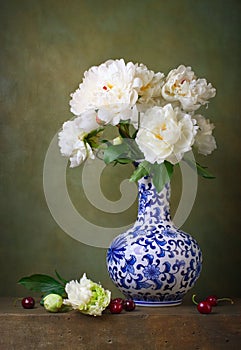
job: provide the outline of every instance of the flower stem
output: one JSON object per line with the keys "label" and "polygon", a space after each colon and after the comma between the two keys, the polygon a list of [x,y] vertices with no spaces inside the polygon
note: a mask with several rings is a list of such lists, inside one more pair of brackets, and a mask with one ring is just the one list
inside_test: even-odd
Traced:
{"label": "flower stem", "polygon": [[140,112],[138,112],[138,131],[140,128]]}

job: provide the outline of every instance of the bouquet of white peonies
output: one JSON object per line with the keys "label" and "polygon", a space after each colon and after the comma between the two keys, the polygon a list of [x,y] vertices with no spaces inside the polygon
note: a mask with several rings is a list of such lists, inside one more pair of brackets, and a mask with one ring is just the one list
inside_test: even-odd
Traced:
{"label": "bouquet of white peonies", "polygon": [[[106,164],[113,163],[119,163],[123,164],[139,162],[129,180],[136,181],[147,175],[153,175],[153,182],[159,192],[168,180],[170,180],[173,170],[173,166],[184,160],[196,168],[201,175],[208,178],[213,176],[197,163],[193,164],[184,156],[193,149],[204,155],[210,154],[216,147],[216,142],[212,132],[215,126],[202,115],[195,112],[202,106],[207,106],[210,98],[214,97],[216,93],[215,88],[203,78],[197,78],[191,68],[181,65],[177,68],[170,71],[167,76],[160,72],[156,73],[142,64],[127,62],[121,59],[107,61],[98,66],[94,66],[84,73],[84,77],[78,88],[71,96],[70,105],[74,118],[64,123],[62,129],[59,133],[59,146],[62,155],[69,158],[71,167],[76,167],[89,158],[93,159],[101,154]],[[117,129],[117,134],[110,140],[105,138],[105,130],[110,127]],[[160,182],[160,175],[165,171],[169,175]]]}

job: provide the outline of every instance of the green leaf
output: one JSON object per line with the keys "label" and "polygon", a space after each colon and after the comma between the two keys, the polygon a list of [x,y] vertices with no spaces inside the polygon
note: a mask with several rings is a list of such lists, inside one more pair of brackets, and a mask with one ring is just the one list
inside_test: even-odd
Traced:
{"label": "green leaf", "polygon": [[136,182],[143,177],[149,175],[150,173],[151,168],[151,164],[149,162],[145,161],[144,161],[142,162],[141,162],[133,173],[129,181],[132,182]]}
{"label": "green leaf", "polygon": [[55,273],[58,279],[65,285],[67,282],[68,284],[68,281],[62,278],[57,271],[56,269],[55,272]]}
{"label": "green leaf", "polygon": [[120,125],[130,125],[130,121],[127,119],[125,120],[121,120],[119,124],[118,123],[118,127]]}
{"label": "green leaf", "polygon": [[35,274],[28,277],[24,277],[19,280],[18,283],[22,285],[26,288],[32,291],[40,292],[46,294],[54,293],[59,295],[64,296],[66,295],[65,290],[65,285],[62,284],[50,276],[41,274]]}
{"label": "green leaf", "polygon": [[123,164],[128,164],[133,162],[132,159],[128,158],[118,158],[120,159],[116,160],[116,163]]}
{"label": "green leaf", "polygon": [[206,170],[206,167],[201,166],[200,164],[196,163],[196,167],[198,174],[199,175],[207,179],[214,179],[215,177],[215,176],[211,174],[211,173]]}
{"label": "green leaf", "polygon": [[153,183],[158,193],[159,192],[164,188],[165,184],[169,182],[173,173],[173,165],[170,163],[166,161],[165,162],[160,164],[154,163],[151,168],[151,173],[153,177]]}
{"label": "green leaf", "polygon": [[135,130],[132,136],[132,139],[135,139],[138,132],[138,130]]}
{"label": "green leaf", "polygon": [[120,123],[118,126],[120,136],[122,136],[122,138],[130,138],[129,127],[129,123],[124,123],[126,124]]}
{"label": "green leaf", "polygon": [[84,139],[91,147],[92,148],[98,148],[100,142],[99,138],[101,133],[104,129],[103,128],[100,128],[96,129],[87,134]]}
{"label": "green leaf", "polygon": [[207,179],[213,179],[216,177],[210,173],[206,170],[207,168],[194,161],[193,161],[190,159],[185,157],[185,158],[182,159],[195,171],[197,171],[198,175],[199,175]]}
{"label": "green leaf", "polygon": [[93,138],[91,137],[97,136],[105,129],[101,127],[96,129],[95,129],[88,133],[86,137],[86,139]]}
{"label": "green leaf", "polygon": [[122,143],[122,144],[117,145],[113,145],[107,146],[109,147],[104,150],[104,161],[107,165],[108,164],[120,158],[126,158],[122,156],[124,156],[127,151],[128,153],[128,147],[126,143]]}
{"label": "green leaf", "polygon": [[125,141],[128,145],[129,149],[129,159],[130,157],[133,161],[137,161],[144,158],[144,155],[140,150],[135,140],[131,139],[125,139]]}

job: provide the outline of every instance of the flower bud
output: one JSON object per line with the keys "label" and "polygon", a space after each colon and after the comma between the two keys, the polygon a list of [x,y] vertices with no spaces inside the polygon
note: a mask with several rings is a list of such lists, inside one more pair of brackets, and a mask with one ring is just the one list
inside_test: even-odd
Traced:
{"label": "flower bud", "polygon": [[61,307],[62,307],[63,301],[62,297],[60,295],[56,294],[50,294],[45,297],[44,296],[43,302],[44,300],[44,306],[47,311],[52,312],[58,312]]}
{"label": "flower bud", "polygon": [[121,137],[119,136],[117,137],[114,139],[113,139],[112,143],[113,141],[113,145],[118,145],[123,143],[121,142],[123,142]]}

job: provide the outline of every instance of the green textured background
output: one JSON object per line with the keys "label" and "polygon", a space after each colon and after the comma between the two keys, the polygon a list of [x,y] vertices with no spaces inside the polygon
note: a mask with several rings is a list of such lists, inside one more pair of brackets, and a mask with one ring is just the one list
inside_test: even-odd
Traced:
{"label": "green textured background", "polygon": [[[46,203],[43,190],[43,165],[49,144],[63,122],[71,117],[68,106],[70,93],[76,89],[85,71],[92,65],[97,65],[110,58],[123,58],[127,61],[142,62],[155,71],[167,72],[180,64],[191,65],[198,76],[207,78],[217,89],[217,95],[205,113],[216,125],[215,134],[219,148],[210,156],[201,160],[216,176],[215,180],[199,180],[198,193],[191,213],[183,228],[197,239],[202,247],[204,259],[202,274],[195,287],[195,292],[200,295],[211,292],[223,296],[241,296],[240,269],[241,265],[240,198],[240,59],[240,21],[241,5],[239,1],[205,0],[200,1],[182,0],[165,1],[161,0],[117,1],[82,0],[77,1],[53,0],[8,0],[0,2],[1,74],[0,78],[1,118],[1,211],[0,267],[1,271],[0,295],[24,295],[29,293],[15,283],[20,277],[36,273],[53,274],[55,268],[67,279],[79,278],[85,271],[91,279],[98,281],[118,295],[107,275],[105,263],[106,250],[82,244],[69,236],[54,221]],[[79,169],[67,170],[69,192],[81,215],[104,226],[127,224],[135,220],[136,205],[120,215],[110,215],[102,213],[86,202],[81,187]],[[117,179],[121,171],[107,169],[102,180],[108,198],[114,200],[119,198]],[[178,177],[173,187],[173,208],[178,200],[178,184]]]}

